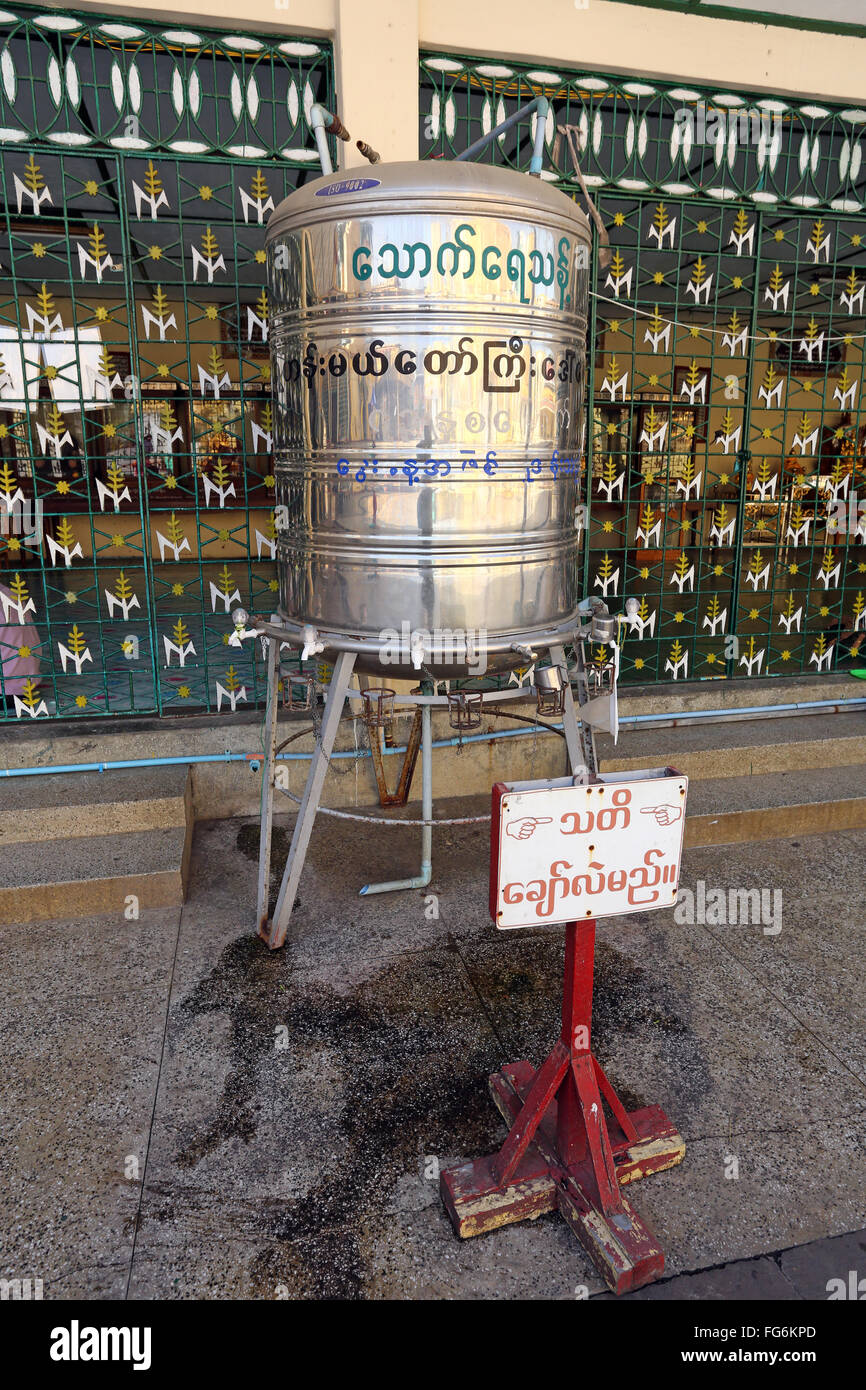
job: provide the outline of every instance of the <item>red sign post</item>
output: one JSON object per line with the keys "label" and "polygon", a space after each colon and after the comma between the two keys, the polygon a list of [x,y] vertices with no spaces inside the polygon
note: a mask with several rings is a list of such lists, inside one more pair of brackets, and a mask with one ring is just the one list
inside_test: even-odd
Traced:
{"label": "red sign post", "polygon": [[566,944],[561,1036],[538,1071],[525,1061],[507,1065],[489,1079],[493,1098],[510,1129],[504,1145],[496,1154],[441,1171],[440,1191],[457,1234],[465,1238],[557,1209],[570,1225],[615,1293],[627,1292],[661,1276],[665,1260],[656,1238],[622,1194],[623,1185],[681,1162],[686,1146],[672,1123],[657,1105],[627,1112],[590,1048],[596,901],[609,913],[671,906],[676,899],[687,782],[670,768],[647,773],[605,777],[577,786],[567,779],[543,783],[498,784],[493,788],[490,905],[497,926],[522,926],[544,921],[566,921]]}

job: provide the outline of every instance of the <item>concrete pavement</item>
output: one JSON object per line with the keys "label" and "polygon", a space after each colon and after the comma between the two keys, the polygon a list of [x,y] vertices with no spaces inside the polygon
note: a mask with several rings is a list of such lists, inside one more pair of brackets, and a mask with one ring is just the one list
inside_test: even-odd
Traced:
{"label": "concrete pavement", "polygon": [[[505,1133],[485,1087],[487,1075],[505,1061],[543,1058],[557,1030],[562,952],[561,928],[497,934],[486,916],[488,828],[483,824],[434,831],[434,881],[425,892],[359,899],[361,882],[415,871],[418,830],[361,828],[318,819],[286,949],[273,956],[252,935],[258,826],[245,820],[202,823],[196,827],[188,902],[127,921],[122,914],[0,930],[4,996],[0,1026],[6,1064],[0,1149],[0,1276],[42,1278],[45,1298],[572,1298],[603,1294],[602,1281],[556,1215],[461,1244],[454,1236],[437,1198],[438,1164],[492,1150]],[[866,1046],[863,1042],[866,920],[861,892],[866,831],[687,851],[682,884],[780,890],[781,928],[676,923],[671,911],[607,921],[598,932],[594,1047],[628,1104],[658,1101],[677,1123],[688,1145],[683,1165],[635,1185],[629,1199],[655,1227],[667,1256],[666,1279],[637,1298],[825,1297],[828,1279],[866,1273]],[[485,802],[440,801],[436,815],[485,813]]]}

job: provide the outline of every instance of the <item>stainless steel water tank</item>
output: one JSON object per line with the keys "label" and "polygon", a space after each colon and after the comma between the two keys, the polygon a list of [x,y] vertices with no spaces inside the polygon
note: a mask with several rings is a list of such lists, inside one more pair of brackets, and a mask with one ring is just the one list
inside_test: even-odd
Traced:
{"label": "stainless steel water tank", "polygon": [[568,197],[544,182],[510,170],[458,162],[381,163],[352,175],[332,174],[307,184],[284,200],[271,216],[267,234],[274,413],[280,614],[287,621],[363,641],[359,668],[418,677],[407,652],[416,634],[428,634],[426,668],[456,674],[467,664],[447,657],[460,649],[459,633],[485,634],[492,670],[517,664],[510,643],[567,622],[579,601],[579,487],[590,235],[587,219]]}

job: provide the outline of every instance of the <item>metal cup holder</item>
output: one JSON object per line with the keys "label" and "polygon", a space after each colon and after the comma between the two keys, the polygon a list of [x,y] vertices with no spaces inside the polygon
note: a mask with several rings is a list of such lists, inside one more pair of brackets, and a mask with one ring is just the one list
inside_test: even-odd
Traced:
{"label": "metal cup holder", "polygon": [[588,692],[593,695],[600,695],[609,694],[613,691],[615,683],[615,661],[611,658],[600,666],[594,663],[588,666],[586,674]]}
{"label": "metal cup holder", "polygon": [[483,692],[449,691],[447,695],[450,726],[461,733],[480,727],[482,718]]}
{"label": "metal cup holder", "polygon": [[285,673],[282,678],[283,708],[290,711],[306,711],[312,709],[315,701],[315,680],[313,676],[296,673]]}
{"label": "metal cup holder", "polygon": [[564,713],[565,705],[565,692],[568,682],[567,672],[560,665],[553,665],[535,670],[534,678],[537,712],[543,715],[558,715]]}
{"label": "metal cup holder", "polygon": [[365,722],[369,730],[390,729],[394,716],[395,691],[385,687],[369,687],[362,692]]}

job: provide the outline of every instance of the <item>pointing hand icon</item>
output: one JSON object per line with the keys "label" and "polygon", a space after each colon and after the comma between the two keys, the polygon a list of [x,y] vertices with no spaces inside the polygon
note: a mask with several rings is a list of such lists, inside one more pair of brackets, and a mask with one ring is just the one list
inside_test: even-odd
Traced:
{"label": "pointing hand icon", "polygon": [[663,804],[653,807],[647,807],[642,809],[641,814],[652,815],[660,826],[666,826],[675,822],[681,818],[683,811],[681,806]]}
{"label": "pointing hand icon", "polygon": [[536,817],[528,816],[509,822],[506,826],[506,833],[512,837],[521,840],[527,840],[532,836],[538,825],[552,823],[552,817]]}

